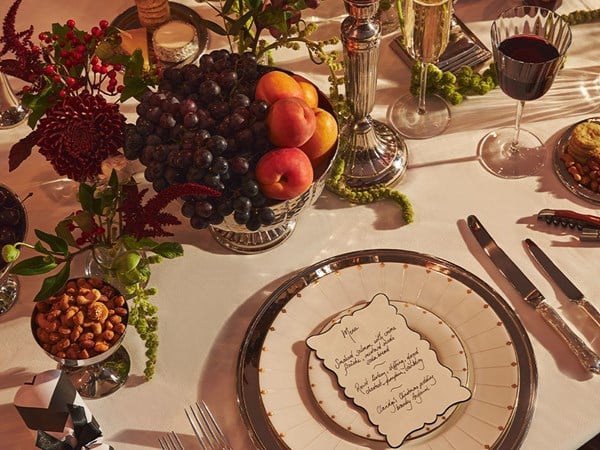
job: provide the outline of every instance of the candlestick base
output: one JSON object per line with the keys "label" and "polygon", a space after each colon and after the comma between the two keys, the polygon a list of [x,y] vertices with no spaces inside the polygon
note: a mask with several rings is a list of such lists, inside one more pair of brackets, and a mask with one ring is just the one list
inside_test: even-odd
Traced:
{"label": "candlestick base", "polygon": [[348,124],[342,128],[340,135],[340,157],[345,161],[345,168],[344,172],[345,182],[349,187],[358,188],[367,188],[377,184],[392,185],[399,181],[405,174],[408,162],[408,153],[404,140],[397,132],[385,124],[367,117]]}

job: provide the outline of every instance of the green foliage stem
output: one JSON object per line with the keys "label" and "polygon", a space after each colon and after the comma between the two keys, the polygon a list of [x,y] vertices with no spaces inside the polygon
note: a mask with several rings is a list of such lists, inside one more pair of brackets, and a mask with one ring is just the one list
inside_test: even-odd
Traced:
{"label": "green foliage stem", "polygon": [[412,223],[414,219],[414,213],[412,205],[408,199],[403,193],[382,184],[375,185],[367,188],[354,188],[347,185],[344,179],[344,173],[345,163],[340,157],[334,164],[327,182],[329,189],[352,203],[361,204],[371,203],[385,199],[389,199],[401,207],[403,220],[407,224]]}

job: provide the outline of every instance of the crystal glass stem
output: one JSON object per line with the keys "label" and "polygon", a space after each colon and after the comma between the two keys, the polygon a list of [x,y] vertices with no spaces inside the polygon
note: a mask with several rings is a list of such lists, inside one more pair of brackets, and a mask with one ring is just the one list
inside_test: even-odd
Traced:
{"label": "crystal glass stem", "polygon": [[521,120],[525,103],[525,101],[519,101],[517,104],[515,124],[514,133],[512,141],[510,147],[511,152],[518,152],[519,141],[519,137],[521,125]]}
{"label": "crystal glass stem", "polygon": [[354,187],[367,187],[377,184],[391,185],[396,182],[404,175],[407,165],[407,150],[404,142],[398,133],[383,123],[373,120],[370,116],[375,100],[381,31],[377,13],[379,6],[379,0],[344,0],[349,15],[341,24],[341,34],[344,50],[345,72],[345,90],[352,116],[349,122],[342,129],[340,135],[340,156],[345,162],[344,176],[348,185]]}

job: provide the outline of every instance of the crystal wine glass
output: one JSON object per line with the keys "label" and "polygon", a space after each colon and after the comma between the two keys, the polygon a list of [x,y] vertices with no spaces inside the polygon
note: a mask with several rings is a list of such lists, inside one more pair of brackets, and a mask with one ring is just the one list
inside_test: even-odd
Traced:
{"label": "crystal wine glass", "polygon": [[[22,203],[14,192],[4,185],[0,184],[0,249],[7,244],[12,244],[24,240],[27,230],[27,217],[25,209]],[[9,273],[12,263],[6,263],[0,256],[0,315],[6,312],[13,306],[16,301],[18,293],[18,280],[16,276]]]}
{"label": "crystal wine glass", "polygon": [[[31,327],[34,338],[47,355],[58,363],[58,368],[65,373],[81,396],[85,398],[101,398],[118,390],[128,379],[131,364],[129,354],[122,345],[128,321],[128,307],[123,298],[119,303],[120,292],[111,285],[98,279],[84,277],[67,281],[66,287],[50,299],[35,303],[31,319]],[[102,296],[88,304],[84,301],[91,298],[87,292],[81,289],[73,295],[78,286],[90,292],[95,285]],[[115,313],[102,316],[102,307],[96,307],[100,302]],[[77,313],[82,313],[83,321],[77,319]],[[72,315],[68,312],[72,310],[78,312]],[[113,320],[118,315],[120,320]],[[63,307],[62,302],[68,303]]]}
{"label": "crystal wine glass", "polygon": [[399,133],[407,138],[420,139],[431,137],[441,134],[447,127],[450,121],[450,109],[445,100],[436,95],[428,95],[426,91],[428,65],[436,62],[447,47],[449,39],[453,10],[453,0],[401,0],[401,30],[404,47],[413,58],[421,63],[419,93],[418,98],[409,93],[397,100],[389,112],[389,120]]}
{"label": "crystal wine glass", "polygon": [[544,95],[551,86],[558,71],[562,64],[571,41],[571,33],[568,23],[562,19],[560,15],[548,9],[532,6],[519,6],[504,11],[492,24],[491,31],[492,49],[500,87],[504,93],[518,101],[517,106],[515,126],[498,129],[487,134],[480,143],[478,153],[483,166],[495,175],[505,178],[520,178],[536,174],[544,165],[546,154],[542,141],[531,132],[521,129],[520,125],[523,109],[526,101],[538,99]]}

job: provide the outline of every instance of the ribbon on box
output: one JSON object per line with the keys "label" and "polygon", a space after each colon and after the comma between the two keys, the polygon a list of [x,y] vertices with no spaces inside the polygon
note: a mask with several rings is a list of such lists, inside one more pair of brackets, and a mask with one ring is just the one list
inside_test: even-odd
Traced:
{"label": "ribbon on box", "polygon": [[50,370],[35,376],[31,382],[27,382],[17,391],[14,401],[15,406],[28,428],[38,431],[36,446],[43,450],[81,450],[85,449],[104,450],[113,450],[113,447],[102,442],[102,432],[97,422],[66,375],[59,370]]}

